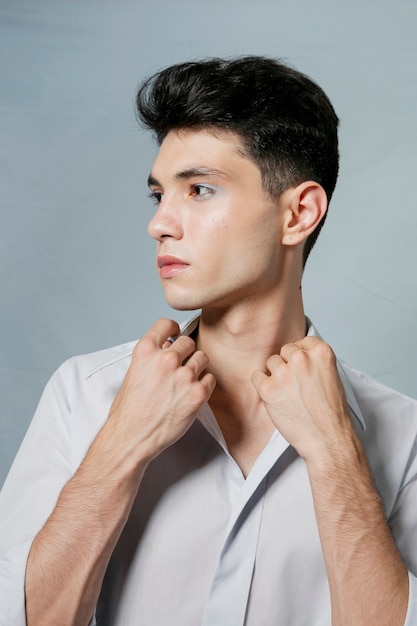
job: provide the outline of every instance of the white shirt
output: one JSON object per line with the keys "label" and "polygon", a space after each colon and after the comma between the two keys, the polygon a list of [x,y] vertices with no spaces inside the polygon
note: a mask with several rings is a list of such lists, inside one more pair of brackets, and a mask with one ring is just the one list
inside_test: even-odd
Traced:
{"label": "white shirt", "polygon": [[[153,461],[147,470],[127,524],[112,558],[102,593],[104,605],[97,612],[98,626],[324,626],[331,625],[329,590],[305,463],[276,430],[246,479],[229,453],[213,414],[206,403],[187,434]],[[62,488],[78,468],[92,440],[107,418],[109,409],[128,368],[134,342],[89,355],[73,358],[62,365],[50,380],[0,496],[0,625],[5,626],[25,626],[24,579],[27,556],[31,543],[53,509]],[[339,361],[338,366],[357,432],[365,448],[379,493],[382,497],[392,533],[410,573],[410,598],[405,626],[417,625],[417,402],[387,388]],[[193,319],[183,330],[190,334],[198,321]],[[309,334],[318,334],[311,325]]]}

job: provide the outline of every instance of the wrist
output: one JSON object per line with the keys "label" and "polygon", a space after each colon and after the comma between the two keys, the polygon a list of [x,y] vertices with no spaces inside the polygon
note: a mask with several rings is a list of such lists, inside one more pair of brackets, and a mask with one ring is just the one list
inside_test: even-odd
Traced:
{"label": "wrist", "polygon": [[103,426],[92,443],[85,459],[85,463],[101,478],[104,485],[110,481],[114,483],[123,482],[129,484],[131,480],[135,483],[140,481],[152,458],[152,451],[149,446],[133,437],[122,432],[122,428],[116,423],[109,419]]}
{"label": "wrist", "polygon": [[332,481],[336,481],[338,476],[342,477],[349,477],[357,473],[360,477],[370,473],[368,461],[362,444],[352,427],[351,431],[346,437],[336,440],[323,440],[309,448],[304,458],[310,478],[317,478],[323,480],[328,479]]}

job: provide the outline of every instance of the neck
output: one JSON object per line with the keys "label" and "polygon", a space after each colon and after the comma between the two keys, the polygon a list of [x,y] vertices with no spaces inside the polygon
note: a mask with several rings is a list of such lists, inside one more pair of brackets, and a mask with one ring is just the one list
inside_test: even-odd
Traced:
{"label": "neck", "polygon": [[215,375],[218,385],[225,389],[235,387],[236,383],[247,382],[255,369],[265,370],[265,362],[271,355],[279,353],[284,344],[295,341],[305,336],[306,330],[305,317],[300,289],[296,294],[286,294],[286,298],[272,298],[268,301],[253,303],[243,303],[226,310],[206,309],[202,311],[197,340],[197,348],[203,350],[210,358],[209,370]]}
{"label": "neck", "polygon": [[281,346],[304,337],[306,332],[306,327],[301,295],[301,291],[291,297],[287,293],[284,300],[274,299],[255,304],[242,304],[227,310],[203,309],[198,332],[197,348],[202,350],[209,356],[209,365],[207,370],[213,373],[216,379],[216,386],[209,401],[211,407],[225,438],[229,451],[241,469],[244,476],[248,474],[254,462],[271,437],[274,427],[251,382],[251,375],[257,368],[266,371],[266,361],[272,355],[280,352]]}

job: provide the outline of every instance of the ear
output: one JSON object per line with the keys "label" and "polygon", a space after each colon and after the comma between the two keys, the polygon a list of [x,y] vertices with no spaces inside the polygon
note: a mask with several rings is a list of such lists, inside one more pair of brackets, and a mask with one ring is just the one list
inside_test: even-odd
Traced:
{"label": "ear", "polygon": [[294,246],[306,240],[309,235],[313,232],[323,218],[327,210],[328,203],[326,193],[321,185],[314,181],[308,181],[285,191],[281,197],[284,203],[284,213],[281,242],[283,245]]}

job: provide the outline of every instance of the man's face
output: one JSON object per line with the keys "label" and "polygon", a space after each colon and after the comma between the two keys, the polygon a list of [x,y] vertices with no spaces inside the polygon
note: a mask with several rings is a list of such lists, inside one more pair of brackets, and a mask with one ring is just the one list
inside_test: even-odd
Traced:
{"label": "man's face", "polygon": [[273,201],[263,190],[260,171],[254,163],[243,156],[241,142],[231,133],[213,134],[206,131],[171,131],[163,141],[149,177],[149,185],[157,206],[157,210],[148,227],[149,234],[157,241],[157,266],[168,303],[174,308],[181,310],[216,307],[225,308],[264,296],[277,287],[280,277],[280,242],[281,214],[279,201]]}

